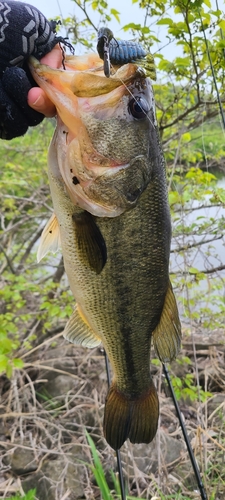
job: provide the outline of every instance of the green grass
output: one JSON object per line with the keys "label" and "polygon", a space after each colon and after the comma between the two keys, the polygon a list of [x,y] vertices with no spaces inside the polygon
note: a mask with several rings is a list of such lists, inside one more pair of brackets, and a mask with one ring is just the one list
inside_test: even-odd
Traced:
{"label": "green grass", "polygon": [[[94,475],[97,484],[100,490],[103,500],[118,500],[121,498],[120,487],[119,482],[112,470],[111,473],[115,490],[113,493],[109,488],[103,468],[99,457],[98,452],[92,439],[86,430],[86,437],[91,450],[93,464],[89,465]],[[156,498],[162,500],[190,500],[190,497],[184,495],[180,492],[174,494],[170,494],[165,496],[159,489],[155,497]],[[143,498],[130,496],[126,494],[126,500],[143,500]]]}
{"label": "green grass", "polygon": [[36,491],[37,490],[33,489],[31,490],[26,494],[24,495],[26,496],[20,496],[22,495],[18,494],[15,496],[8,498],[8,500],[35,500],[35,495]]}

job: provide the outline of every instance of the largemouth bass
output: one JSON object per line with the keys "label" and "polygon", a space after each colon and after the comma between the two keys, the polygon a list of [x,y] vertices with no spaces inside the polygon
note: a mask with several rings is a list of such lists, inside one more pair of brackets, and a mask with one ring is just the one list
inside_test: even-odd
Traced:
{"label": "largemouth bass", "polygon": [[110,360],[113,371],[113,380],[106,399],[103,427],[105,438],[112,448],[119,449],[128,437],[132,443],[150,443],[157,431],[159,408],[158,397],[150,372],[151,337],[159,357],[164,363],[176,357],[180,345],[181,331],[176,302],[169,279],[169,266],[171,226],[163,155],[158,136],[151,83],[135,64],[124,65],[110,78],[105,77],[99,56],[70,58],[66,62],[67,71],[54,70],[33,60],[31,64],[32,73],[37,82],[46,92],[57,108],[57,126],[49,151],[49,180],[55,214],[51,218],[42,235],[38,258],[42,258],[48,250],[55,250],[61,240],[65,268],[76,303],[75,309],[65,328],[64,336],[70,341],[83,346],[94,347],[102,343]]}

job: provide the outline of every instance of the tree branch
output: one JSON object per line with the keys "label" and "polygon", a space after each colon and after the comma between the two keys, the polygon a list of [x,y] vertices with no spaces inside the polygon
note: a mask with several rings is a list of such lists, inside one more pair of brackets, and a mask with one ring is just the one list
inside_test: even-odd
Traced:
{"label": "tree branch", "polygon": [[195,242],[191,244],[183,245],[185,246],[180,246],[172,250],[171,249],[171,253],[178,253],[182,251],[185,251],[198,246],[213,242],[219,240],[223,238],[223,235],[219,235],[221,236],[216,237],[206,240],[202,240],[198,242]]}
{"label": "tree branch", "polygon": [[198,273],[195,273],[187,271],[172,272],[170,273],[171,275],[180,276],[185,276],[190,275],[188,276],[193,276],[193,277],[198,275],[199,274],[211,274],[219,272],[225,270],[225,263],[223,266],[223,264],[221,265],[210,269],[198,270]]}

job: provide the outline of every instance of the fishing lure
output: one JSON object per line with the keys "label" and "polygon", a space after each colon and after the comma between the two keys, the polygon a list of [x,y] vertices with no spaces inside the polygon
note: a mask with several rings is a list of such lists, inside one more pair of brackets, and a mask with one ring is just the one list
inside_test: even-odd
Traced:
{"label": "fishing lure", "polygon": [[97,49],[99,56],[104,62],[104,73],[106,77],[110,77],[110,42],[115,39],[114,38],[113,32],[108,28],[100,28],[98,32],[98,36]]}
{"label": "fishing lure", "polygon": [[146,70],[151,78],[155,80],[155,72],[154,61],[153,56],[145,51],[143,47],[139,42],[128,40],[116,40],[112,32],[109,28],[103,27],[99,29],[98,34],[97,50],[100,58],[104,60],[104,72],[106,77],[110,77],[110,69],[111,65],[123,65],[123,64],[139,62]]}

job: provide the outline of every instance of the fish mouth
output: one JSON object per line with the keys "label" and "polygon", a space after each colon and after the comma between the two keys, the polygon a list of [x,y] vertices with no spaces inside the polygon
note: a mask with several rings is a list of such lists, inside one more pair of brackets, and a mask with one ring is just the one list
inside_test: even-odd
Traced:
{"label": "fish mouth", "polygon": [[120,107],[125,95],[129,93],[128,86],[132,84],[136,79],[145,77],[142,70],[136,64],[130,63],[122,66],[109,78],[105,77],[101,61],[98,56],[92,54],[90,62],[90,56],[82,57],[76,56],[65,61],[66,70],[53,69],[48,66],[40,64],[35,58],[31,57],[29,61],[29,66],[33,77],[55,105],[57,110],[57,132],[53,139],[57,157],[59,171],[72,202],[96,216],[107,217],[115,217],[135,205],[143,187],[143,179],[139,180],[137,186],[126,187],[129,177],[127,173],[130,169],[132,160],[121,147],[121,152],[109,155],[101,153],[93,144],[92,136],[89,125],[90,117],[105,124],[113,122],[116,111],[122,124],[131,121],[133,117],[127,116],[125,120],[120,114]]}
{"label": "fish mouth", "polygon": [[32,56],[29,59],[29,68],[35,80],[46,91],[59,112],[59,104],[56,89],[60,90],[64,89],[64,92],[70,91],[77,97],[94,97],[107,94],[124,84],[127,85],[139,76],[146,78],[145,71],[136,64],[130,63],[117,67],[115,73],[109,78],[105,77],[101,60],[95,53],[90,56],[76,56],[70,57],[66,56],[65,61],[65,67],[66,71],[61,69],[54,69],[44,64],[41,64],[37,59]]}

